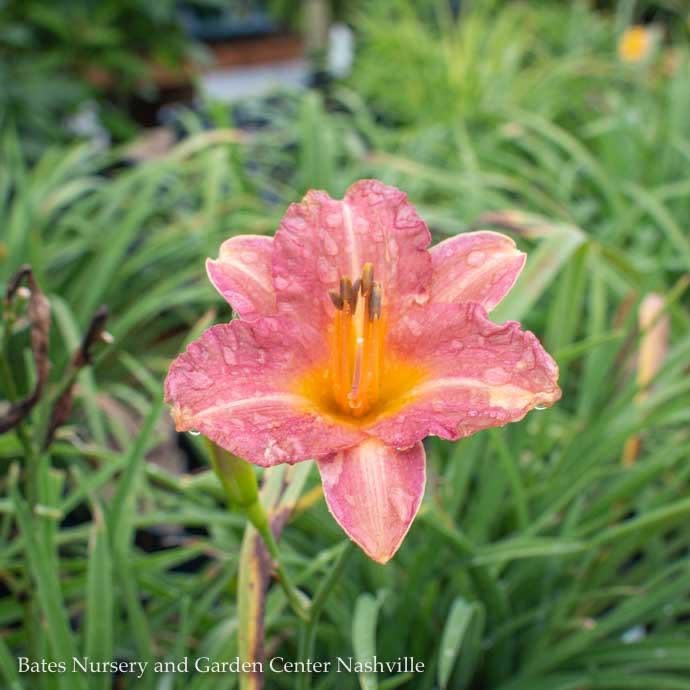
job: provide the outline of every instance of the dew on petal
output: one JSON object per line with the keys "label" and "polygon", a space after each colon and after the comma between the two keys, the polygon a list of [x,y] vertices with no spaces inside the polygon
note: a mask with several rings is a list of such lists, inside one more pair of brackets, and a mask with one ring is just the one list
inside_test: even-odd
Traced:
{"label": "dew on petal", "polygon": [[466,258],[466,263],[471,266],[479,266],[485,261],[486,255],[483,251],[476,250],[471,252],[470,252]]}
{"label": "dew on petal", "polygon": [[337,270],[333,263],[323,256],[320,256],[317,265],[318,278],[324,283],[332,283],[338,280],[338,275]]}
{"label": "dew on petal", "polygon": [[189,372],[186,381],[188,386],[196,390],[208,388],[213,383],[213,379],[200,370]]}
{"label": "dew on petal", "polygon": [[325,220],[326,225],[335,228],[341,225],[342,219],[342,215],[339,213],[331,212],[326,215]]}
{"label": "dew on petal", "polygon": [[405,205],[398,209],[395,219],[395,227],[400,228],[415,227],[419,222],[417,215],[413,207]]}
{"label": "dew on petal", "polygon": [[328,233],[324,233],[322,237],[323,237],[323,245],[325,253],[331,256],[336,256],[339,250],[338,245],[335,239]]}
{"label": "dew on petal", "polygon": [[365,219],[361,218],[356,218],[354,225],[355,230],[360,234],[364,235],[369,233],[369,224]]}
{"label": "dew on petal", "polygon": [[274,284],[276,289],[283,290],[287,289],[290,283],[285,277],[281,276],[276,276],[274,280]]}
{"label": "dew on petal", "polygon": [[412,497],[408,493],[399,487],[395,487],[390,494],[390,502],[398,517],[401,521],[405,521],[409,517],[410,507],[413,503]]}
{"label": "dew on petal", "polygon": [[502,367],[493,367],[486,370],[482,373],[482,379],[487,383],[493,385],[501,385],[507,383],[510,379],[510,373]]}
{"label": "dew on petal", "polygon": [[422,334],[424,330],[424,327],[422,323],[416,319],[408,316],[405,320],[406,325],[410,331],[414,336],[418,336]]}
{"label": "dew on petal", "polygon": [[200,431],[196,430],[189,430],[189,432],[188,433],[193,436],[198,436],[202,433]]}
{"label": "dew on petal", "polygon": [[275,439],[270,439],[264,451],[264,460],[271,462],[284,462],[288,459],[288,455],[286,451],[278,445],[278,441]]}
{"label": "dew on petal", "polygon": [[515,367],[518,371],[519,370],[533,369],[536,364],[534,353],[531,349],[527,349],[523,354],[521,359],[517,363]]}
{"label": "dew on petal", "polygon": [[227,365],[231,367],[235,365],[237,360],[236,355],[234,350],[229,347],[222,347],[222,353],[223,359]]}

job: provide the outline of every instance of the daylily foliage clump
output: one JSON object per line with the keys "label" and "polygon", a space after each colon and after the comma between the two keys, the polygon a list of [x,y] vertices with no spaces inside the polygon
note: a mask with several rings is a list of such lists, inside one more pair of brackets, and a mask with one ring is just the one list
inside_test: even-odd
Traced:
{"label": "daylily foliage clump", "polygon": [[426,475],[423,439],[430,434],[455,441],[481,430],[519,420],[533,407],[550,405],[560,398],[557,366],[533,334],[522,330],[516,321],[497,325],[486,316],[512,288],[526,260],[510,238],[494,232],[461,233],[430,248],[431,234],[403,192],[375,180],[361,180],[350,187],[341,201],[321,191],[310,191],[300,203],[290,205],[274,237],[240,235],[224,242],[218,259],[207,261],[208,276],[240,318],[209,329],[173,362],[165,384],[178,431],[197,430],[228,451],[262,467],[316,459],[330,511],[347,534],[373,559],[384,564],[397,551],[422,501]]}

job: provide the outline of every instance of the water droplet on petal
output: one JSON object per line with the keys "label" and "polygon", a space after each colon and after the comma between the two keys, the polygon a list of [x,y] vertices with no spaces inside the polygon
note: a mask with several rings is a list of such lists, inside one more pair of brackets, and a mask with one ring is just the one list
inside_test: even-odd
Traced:
{"label": "water droplet on petal", "polygon": [[303,218],[298,216],[294,216],[289,219],[289,224],[291,229],[295,229],[300,230],[306,227],[306,222]]}
{"label": "water droplet on petal", "polygon": [[410,514],[410,508],[413,503],[412,497],[400,487],[396,487],[391,492],[389,498],[389,502],[400,520],[404,521],[408,519]]}
{"label": "water droplet on petal", "polygon": [[418,336],[422,334],[424,330],[423,326],[416,318],[409,316],[405,318],[405,323],[407,327],[413,336]]}
{"label": "water droplet on petal", "polygon": [[485,252],[476,250],[471,252],[470,252],[466,258],[466,263],[471,266],[479,266],[484,262],[485,258]]}
{"label": "water droplet on petal", "polygon": [[547,409],[547,406],[545,405],[537,405],[533,408],[536,410],[541,411]]}
{"label": "water droplet on petal", "polygon": [[329,213],[326,217],[326,224],[331,227],[338,227],[342,222],[342,215],[338,213]]}
{"label": "water droplet on petal", "polygon": [[319,279],[324,283],[334,283],[338,278],[337,269],[325,256],[320,256],[317,265],[317,271]]}
{"label": "water droplet on petal", "polygon": [[235,365],[237,360],[235,352],[229,347],[222,347],[222,353],[223,359],[227,365],[231,367]]}
{"label": "water droplet on petal", "polygon": [[330,234],[324,233],[322,237],[323,237],[323,245],[325,253],[331,256],[336,256],[338,253],[338,245],[334,238]]}
{"label": "water droplet on petal", "polygon": [[483,380],[492,385],[502,385],[507,383],[510,379],[510,373],[502,367],[493,367],[483,371],[482,376]]}
{"label": "water droplet on petal", "polygon": [[202,433],[200,431],[196,430],[189,430],[189,434],[193,436],[198,436]]}
{"label": "water droplet on petal", "polygon": [[429,293],[426,291],[422,292],[415,293],[414,298],[413,298],[416,304],[422,305],[427,303],[429,299]]}

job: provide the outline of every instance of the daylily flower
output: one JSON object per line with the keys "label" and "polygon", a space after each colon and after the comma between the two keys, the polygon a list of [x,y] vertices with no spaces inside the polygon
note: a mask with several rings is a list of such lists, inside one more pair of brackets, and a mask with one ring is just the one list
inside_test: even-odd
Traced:
{"label": "daylily flower", "polygon": [[618,42],[617,50],[620,60],[627,63],[639,63],[644,61],[650,55],[659,39],[659,32],[657,27],[652,26],[648,27],[643,25],[633,25],[627,29],[621,36]]}
{"label": "daylily flower", "polygon": [[310,191],[299,204],[290,205],[274,238],[238,235],[222,244],[219,259],[207,261],[208,276],[240,318],[210,328],[171,364],[165,391],[178,431],[197,430],[228,451],[262,467],[316,459],[328,507],[340,526],[372,559],[385,564],[398,549],[420,505],[425,487],[425,452],[421,441],[430,434],[454,441],[484,429],[519,420],[533,407],[550,405],[560,398],[557,366],[532,333],[521,330],[517,322],[496,325],[486,317],[513,286],[526,260],[510,238],[494,232],[474,232],[451,237],[430,249],[430,232],[403,192],[375,180],[361,180],[349,188],[341,202],[320,191]]}

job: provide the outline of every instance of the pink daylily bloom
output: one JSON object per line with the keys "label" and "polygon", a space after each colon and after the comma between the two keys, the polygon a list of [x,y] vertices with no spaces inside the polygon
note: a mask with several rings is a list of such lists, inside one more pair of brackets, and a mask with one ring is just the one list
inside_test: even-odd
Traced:
{"label": "pink daylily bloom", "polygon": [[164,388],[178,431],[197,430],[236,455],[263,467],[315,458],[320,471],[327,505],[340,526],[372,559],[384,564],[396,553],[421,504],[425,483],[425,452],[421,441],[430,434],[454,441],[483,429],[522,419],[534,407],[551,405],[560,398],[557,366],[533,334],[522,330],[516,321],[497,325],[486,317],[513,286],[526,260],[510,238],[494,232],[471,232],[450,238],[429,249],[430,232],[403,192],[375,180],[361,180],[349,188],[343,200],[333,200],[324,192],[311,190],[299,204],[290,205],[274,238],[241,235],[224,242],[218,259],[206,262],[209,278],[240,316],[228,324],[213,326],[172,363]]}

